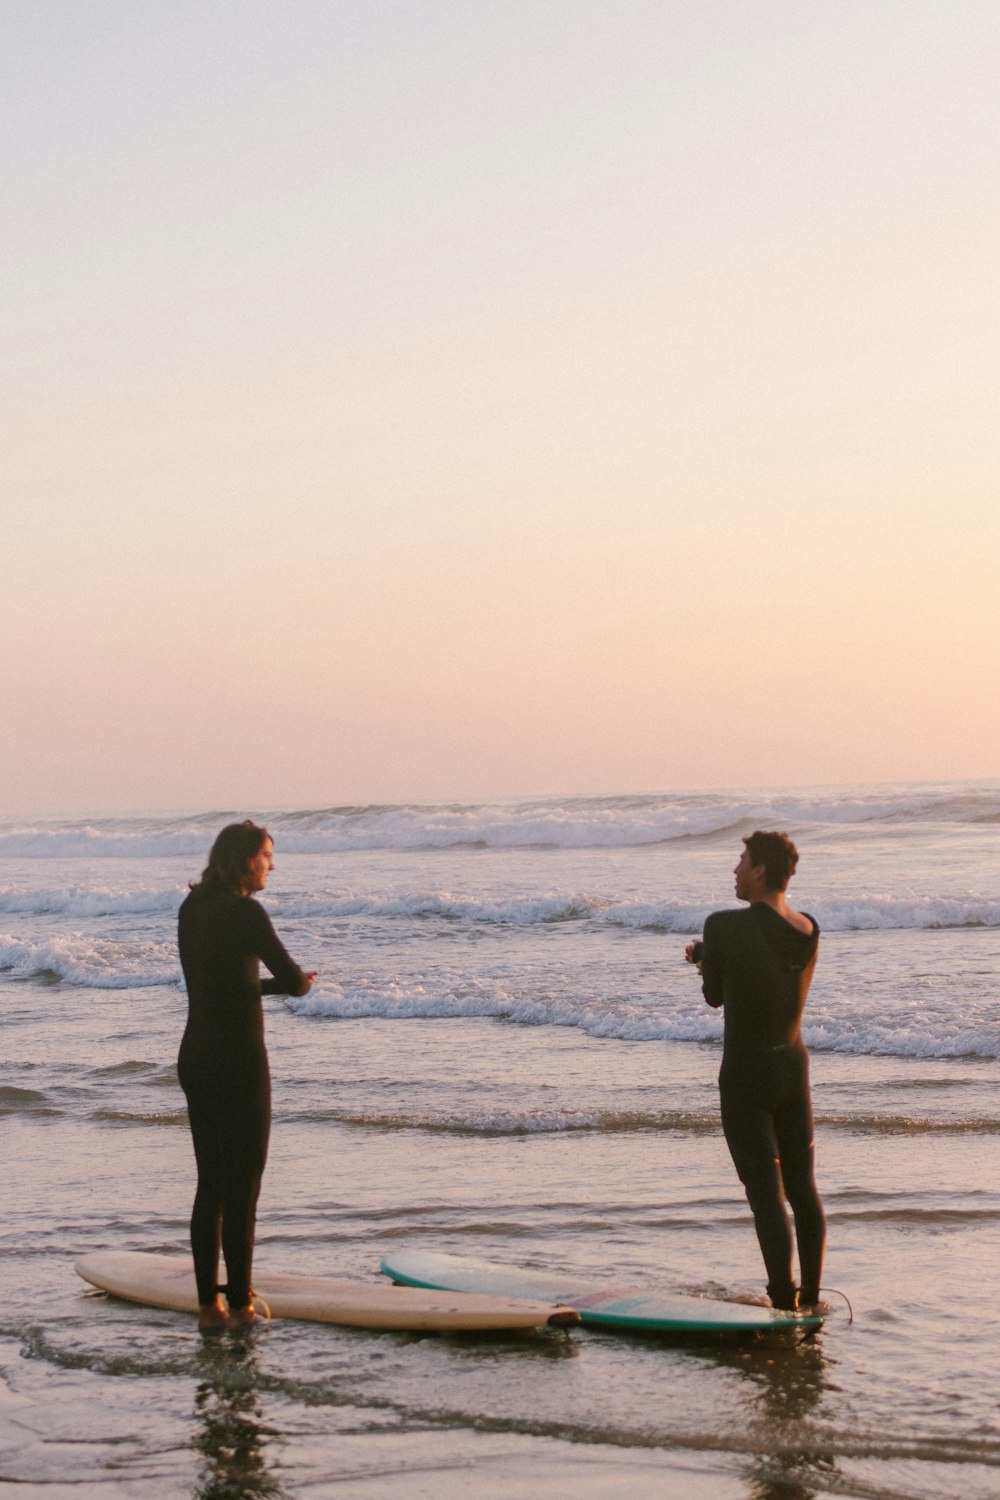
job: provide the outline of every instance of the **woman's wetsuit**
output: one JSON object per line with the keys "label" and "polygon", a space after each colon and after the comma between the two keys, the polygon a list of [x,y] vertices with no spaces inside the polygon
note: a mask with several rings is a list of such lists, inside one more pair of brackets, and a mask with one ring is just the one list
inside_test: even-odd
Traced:
{"label": "woman's wetsuit", "polygon": [[[231,1309],[246,1307],[250,1294],[256,1205],[267,1154],[270,1125],[270,1079],[263,1030],[262,993],[303,994],[309,983],[276,936],[267,913],[254,899],[222,889],[193,889],[180,908],[178,939],[189,1004],[187,1025],[179,1048],[178,1073],[187,1101],[199,1180],[190,1224],[199,1302],[206,1305],[215,1299],[220,1239],[228,1272],[227,1300]],[[274,977],[260,983],[260,960]]]}
{"label": "woman's wetsuit", "polygon": [[801,1038],[801,1018],[817,957],[819,929],[812,917],[812,932],[801,933],[765,902],[745,909],[713,913],[705,924],[702,955],[703,993],[710,1006],[724,1006],[724,1055],[719,1077],[723,1129],[736,1169],[746,1191],[768,1275],[768,1292],[775,1306],[794,1307],[796,1294],[792,1273],[792,1241],[783,1199],[786,1194],[794,1216],[804,1303],[817,1301],[825,1242],[825,1218],[814,1180],[813,1124],[809,1085],[808,1055]]}

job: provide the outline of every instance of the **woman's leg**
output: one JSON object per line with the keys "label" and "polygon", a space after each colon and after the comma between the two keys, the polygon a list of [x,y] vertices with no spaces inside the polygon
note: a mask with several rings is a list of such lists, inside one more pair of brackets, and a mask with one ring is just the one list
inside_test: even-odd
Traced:
{"label": "woman's leg", "polygon": [[269,1078],[266,1072],[261,1076],[245,1079],[240,1090],[227,1098],[223,1154],[222,1247],[227,1269],[227,1300],[231,1312],[237,1313],[247,1308],[250,1298],[257,1203],[267,1156],[271,1119]]}
{"label": "woman's leg", "polygon": [[199,1304],[203,1307],[216,1306],[219,1255],[223,1206],[224,1172],[218,1115],[213,1099],[200,1091],[186,1092],[189,1119],[198,1173],[197,1187],[190,1224],[190,1233]]}

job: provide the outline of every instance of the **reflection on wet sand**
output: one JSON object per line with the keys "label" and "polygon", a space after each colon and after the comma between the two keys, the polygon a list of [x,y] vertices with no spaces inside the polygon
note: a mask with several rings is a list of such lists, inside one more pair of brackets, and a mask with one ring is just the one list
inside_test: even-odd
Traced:
{"label": "reflection on wet sand", "polygon": [[821,1335],[792,1344],[746,1346],[729,1354],[733,1364],[747,1379],[742,1433],[746,1446],[746,1477],[748,1481],[748,1500],[808,1500],[829,1492],[836,1478],[836,1454],[825,1450],[819,1441],[820,1434],[802,1426],[819,1411],[827,1389],[829,1361],[824,1357]]}
{"label": "reflection on wet sand", "polygon": [[277,1456],[274,1450],[282,1441],[279,1432],[265,1423],[259,1397],[255,1337],[251,1334],[204,1337],[197,1362],[201,1379],[196,1389],[195,1408],[200,1426],[193,1444],[201,1457],[200,1473],[194,1493],[198,1500],[236,1500],[237,1496],[251,1500],[280,1500],[286,1492],[272,1471]]}

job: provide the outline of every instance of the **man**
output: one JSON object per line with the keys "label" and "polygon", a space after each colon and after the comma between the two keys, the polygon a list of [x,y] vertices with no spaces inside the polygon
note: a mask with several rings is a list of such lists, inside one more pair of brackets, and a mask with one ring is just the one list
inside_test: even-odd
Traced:
{"label": "man", "polygon": [[[748,909],[715,912],[706,921],[702,942],[689,945],[685,955],[702,973],[704,998],[712,1007],[724,1007],[724,1052],[719,1078],[722,1122],[726,1140],[751,1208],[768,1276],[767,1292],[775,1308],[792,1309],[818,1304],[825,1239],[825,1218],[814,1180],[813,1126],[808,1077],[808,1055],[801,1038],[801,1018],[817,956],[819,929],[813,918],[788,906],[785,891],[799,859],[794,845],[784,833],[757,831],[744,840],[745,849],[734,871],[736,899],[749,903]],[[802,1289],[796,1289],[792,1267],[792,1241],[784,1196],[793,1210]]]}

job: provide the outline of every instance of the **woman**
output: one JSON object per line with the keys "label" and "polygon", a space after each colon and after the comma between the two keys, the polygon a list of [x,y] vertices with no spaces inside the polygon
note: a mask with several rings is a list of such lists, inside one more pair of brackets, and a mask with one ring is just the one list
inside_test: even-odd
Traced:
{"label": "woman", "polygon": [[[190,1225],[199,1303],[199,1329],[245,1326],[255,1321],[251,1281],[256,1206],[267,1153],[270,1125],[270,1078],[263,1032],[262,993],[306,995],[316,976],[296,966],[277,937],[266,912],[252,897],[264,889],[273,866],[273,842],[267,830],[248,821],[225,827],[214,842],[205,871],[179,909],[178,942],[189,1003],[188,1018],[178,1057],[179,1079],[186,1096],[199,1180]],[[217,1286],[220,1241],[226,1264],[227,1287]],[[274,977],[260,982],[260,960]]]}

